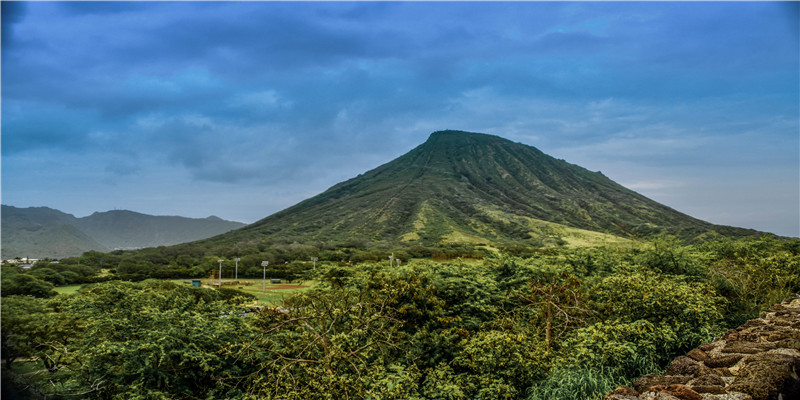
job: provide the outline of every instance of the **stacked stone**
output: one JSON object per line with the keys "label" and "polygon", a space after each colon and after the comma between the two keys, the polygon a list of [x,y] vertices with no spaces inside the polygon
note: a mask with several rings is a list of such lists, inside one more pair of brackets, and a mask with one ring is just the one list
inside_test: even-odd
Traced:
{"label": "stacked stone", "polygon": [[672,361],[663,375],[646,375],[632,382],[633,388],[622,386],[603,398],[610,400],[800,400],[800,316],[800,298],[771,307],[757,319],[751,320],[738,328],[727,331],[721,339],[698,347]]}

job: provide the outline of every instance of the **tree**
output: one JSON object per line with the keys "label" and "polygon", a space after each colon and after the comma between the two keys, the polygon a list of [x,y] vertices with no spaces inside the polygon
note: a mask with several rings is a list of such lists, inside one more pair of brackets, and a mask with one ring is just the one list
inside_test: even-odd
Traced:
{"label": "tree", "polygon": [[55,285],[63,285],[66,281],[63,275],[51,268],[45,267],[32,269],[29,273],[30,275],[40,279],[51,283]]}
{"label": "tree", "polygon": [[2,280],[2,296],[20,295],[31,296],[39,298],[47,298],[55,296],[57,293],[53,290],[54,286],[50,283],[28,274],[20,273],[17,274],[3,275]]}
{"label": "tree", "polygon": [[[235,355],[241,360],[258,363],[257,372],[245,377],[244,381],[249,393],[272,398],[364,398],[370,392],[381,391],[379,385],[387,380],[406,380],[419,372],[394,364],[408,350],[408,337],[402,330],[402,313],[398,307],[398,300],[407,295],[408,285],[387,286],[366,284],[359,288],[339,287],[303,293],[289,299],[281,310],[266,309],[256,316],[254,323],[260,332],[257,340],[242,349]],[[234,387],[239,381],[233,380],[230,384]]]}
{"label": "tree", "polygon": [[523,300],[526,306],[535,309],[544,321],[545,343],[548,348],[552,345],[554,329],[558,329],[558,335],[569,329],[576,326],[583,322],[583,317],[591,312],[583,306],[582,296],[580,292],[580,281],[572,274],[562,272],[561,274],[555,275],[538,282],[532,280],[528,284],[528,290],[518,294],[519,298]]}
{"label": "tree", "polygon": [[631,323],[641,320],[647,321],[661,327],[667,327],[675,333],[674,340],[660,342],[659,356],[666,360],[680,352],[685,352],[709,339],[720,332],[722,316],[719,308],[725,301],[718,297],[711,284],[696,282],[687,282],[677,277],[662,274],[640,267],[623,266],[616,274],[601,279],[591,289],[593,300],[597,302],[600,313],[605,320]]}
{"label": "tree", "polygon": [[758,315],[764,308],[793,296],[800,288],[800,255],[792,250],[799,240],[780,241],[770,236],[757,239],[746,239],[735,241],[725,239],[704,243],[698,247],[705,252],[705,257],[709,258],[709,279],[719,293],[728,299],[725,313],[730,325],[734,326]]}
{"label": "tree", "polygon": [[225,303],[218,292],[209,289],[193,288],[160,281],[146,281],[142,283],[114,282],[90,285],[73,296],[55,298],[44,303],[31,303],[32,299],[3,302],[3,333],[12,336],[4,336],[4,351],[8,348],[37,357],[45,363],[48,374],[30,378],[41,394],[104,398],[138,398],[217,397],[215,390],[221,390],[220,377],[241,373],[242,369],[222,350],[240,343],[247,343],[252,339],[244,318],[238,316],[239,307]]}
{"label": "tree", "polygon": [[45,313],[45,304],[43,300],[25,296],[8,296],[2,300],[2,311],[0,317],[2,328],[0,332],[2,347],[2,355],[8,367],[19,357],[32,355],[41,331],[41,325],[40,320]]}

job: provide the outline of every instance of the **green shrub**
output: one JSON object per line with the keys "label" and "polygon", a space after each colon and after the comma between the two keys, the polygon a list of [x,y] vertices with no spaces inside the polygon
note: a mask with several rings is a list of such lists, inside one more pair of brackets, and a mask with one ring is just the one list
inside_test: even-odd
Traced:
{"label": "green shrub", "polygon": [[555,368],[549,377],[535,386],[531,387],[529,391],[528,400],[598,400],[619,386],[620,379],[602,369],[594,368],[578,367],[574,368]]}

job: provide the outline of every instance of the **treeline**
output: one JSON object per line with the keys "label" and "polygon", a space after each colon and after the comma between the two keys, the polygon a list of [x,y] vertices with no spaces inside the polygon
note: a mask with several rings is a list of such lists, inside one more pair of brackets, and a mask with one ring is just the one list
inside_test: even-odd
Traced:
{"label": "treeline", "polygon": [[[330,263],[318,267],[314,278],[322,282],[318,287],[290,298],[279,308],[269,308],[243,316],[237,292],[195,288],[159,281],[97,283],[86,286],[77,293],[44,299],[27,296],[5,296],[2,303],[2,350],[6,363],[3,377],[28,388],[28,395],[51,398],[76,397],[107,399],[142,398],[321,399],[595,399],[642,374],[659,371],[669,361],[800,290],[800,240],[785,241],[769,237],[738,240],[715,240],[687,246],[663,236],[639,248],[543,249],[533,257],[493,256],[482,260],[416,261],[388,268],[388,262],[345,265]],[[16,357],[39,359],[36,374],[13,373]]]}
{"label": "treeline", "polygon": [[462,244],[440,245],[435,247],[411,246],[391,246],[387,244],[373,244],[358,240],[337,244],[285,242],[258,246],[239,250],[236,246],[211,249],[192,243],[178,246],[149,248],[132,251],[114,251],[107,253],[89,251],[78,257],[65,258],[57,261],[49,260],[38,261],[28,271],[14,265],[3,265],[3,295],[20,294],[31,294],[42,298],[44,293],[56,294],[52,290],[54,286],[102,282],[113,280],[138,281],[149,279],[206,278],[219,267],[219,260],[223,259],[224,276],[233,276],[238,257],[238,276],[244,278],[262,278],[263,272],[262,261],[269,261],[267,273],[269,277],[292,281],[307,275],[312,268],[311,257],[316,257],[318,261],[343,265],[349,265],[387,260],[390,255],[395,260],[406,261],[413,258],[435,258],[440,260],[463,258],[481,259],[490,253],[486,250],[472,245]]}

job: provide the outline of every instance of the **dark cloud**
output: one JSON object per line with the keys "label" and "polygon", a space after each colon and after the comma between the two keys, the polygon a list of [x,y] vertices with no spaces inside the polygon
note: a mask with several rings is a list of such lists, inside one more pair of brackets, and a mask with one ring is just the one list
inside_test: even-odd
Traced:
{"label": "dark cloud", "polygon": [[22,2],[4,1],[0,3],[0,14],[2,17],[2,21],[0,24],[2,27],[2,48],[7,49],[14,45],[15,33],[14,31],[15,25],[23,20],[26,12],[26,3]]}
{"label": "dark cloud", "polygon": [[151,6],[134,1],[93,1],[89,2],[83,1],[66,1],[56,3],[67,15],[77,16],[82,15],[100,15],[107,16],[126,12],[141,11],[149,10]]}
{"label": "dark cloud", "polygon": [[19,153],[23,153],[41,149],[51,149],[55,148],[73,151],[79,151],[85,148],[90,142],[89,135],[95,124],[95,116],[90,113],[85,113],[67,108],[57,104],[35,104],[35,108],[30,104],[4,104],[2,123],[2,152],[4,156]]}

